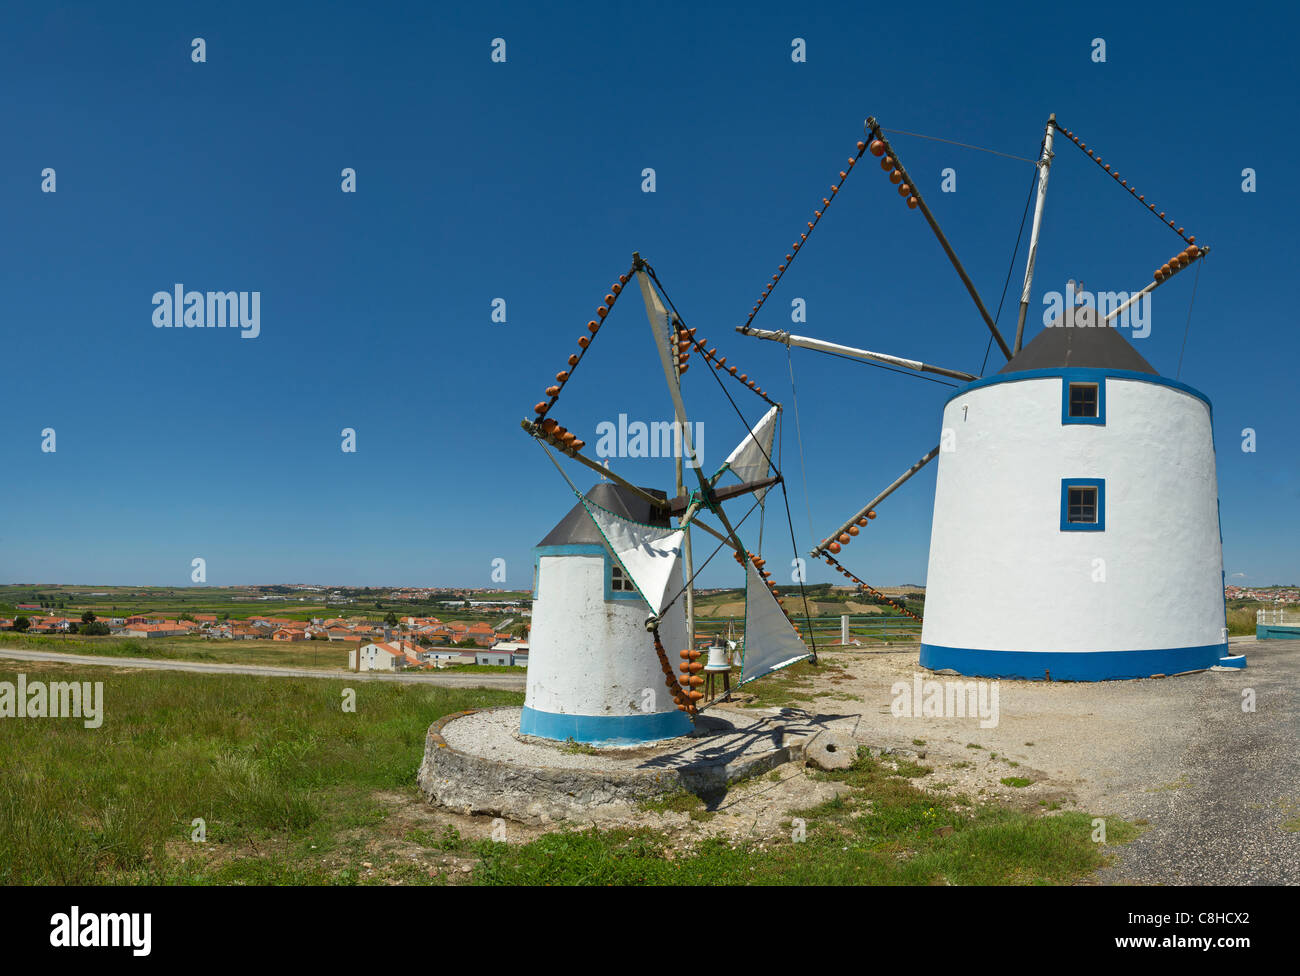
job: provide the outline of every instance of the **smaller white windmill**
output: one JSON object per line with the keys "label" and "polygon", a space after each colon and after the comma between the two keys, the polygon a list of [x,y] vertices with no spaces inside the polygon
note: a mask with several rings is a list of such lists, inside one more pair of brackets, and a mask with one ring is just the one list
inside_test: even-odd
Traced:
{"label": "smaller white windmill", "polygon": [[[782,407],[686,326],[648,263],[635,254],[632,266],[609,291],[567,363],[522,427],[540,443],[578,498],[578,503],[536,549],[536,575],[526,700],[520,731],[547,738],[597,744],[639,744],[685,734],[703,705],[701,652],[695,646],[693,581],[723,547],[746,569],[746,615],[740,685],[815,655],[788,614],[761,554],[746,548],[737,531],[756,510],[762,523],[768,489],[784,483],[773,455]],[[639,285],[674,411],[675,494],[639,486],[581,454],[586,442],[557,422],[552,410],[632,276]],[[705,475],[698,461],[680,385],[692,351],[699,351],[722,385],[724,373],[766,404],[767,410],[752,425],[736,407],[747,434],[712,477]],[[552,449],[609,479],[586,492],[576,489]],[[717,540],[717,547],[697,566],[691,545],[695,528]],[[734,524],[723,504],[753,495],[748,510]],[[695,470],[699,485],[688,490],[684,473],[687,467]],[[728,476],[740,483],[720,486]]]}

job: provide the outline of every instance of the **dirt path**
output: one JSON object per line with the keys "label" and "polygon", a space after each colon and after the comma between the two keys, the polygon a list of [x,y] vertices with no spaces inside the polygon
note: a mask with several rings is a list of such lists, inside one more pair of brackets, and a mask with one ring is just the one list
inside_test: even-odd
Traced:
{"label": "dirt path", "polygon": [[472,687],[524,691],[526,676],[522,668],[518,675],[495,672],[476,674],[461,672],[447,674],[429,673],[408,673],[358,672],[340,669],[333,670],[201,662],[192,661],[72,654],[58,652],[6,649],[0,648],[0,660],[61,662],[72,664],[107,667],[178,671],[213,674],[239,674],[269,677],[318,678],[354,681],[389,681],[407,683],[421,683],[452,687]]}

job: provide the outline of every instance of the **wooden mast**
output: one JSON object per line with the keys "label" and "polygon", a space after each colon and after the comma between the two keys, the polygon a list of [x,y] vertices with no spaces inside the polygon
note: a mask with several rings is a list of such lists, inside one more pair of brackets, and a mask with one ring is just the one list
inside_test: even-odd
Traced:
{"label": "wooden mast", "polygon": [[1031,293],[1032,282],[1050,169],[1053,153],[1052,146],[1057,117],[1052,113],[1048,119],[1041,157],[1037,163],[1039,172],[1037,194],[1029,244],[1026,270],[1019,308],[1013,351],[1013,356],[1022,349],[1024,330]]}

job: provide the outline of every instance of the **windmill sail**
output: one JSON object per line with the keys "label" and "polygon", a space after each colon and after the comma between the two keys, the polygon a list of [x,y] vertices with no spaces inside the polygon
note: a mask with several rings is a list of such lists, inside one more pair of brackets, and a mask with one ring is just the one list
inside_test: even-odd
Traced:
{"label": "windmill sail", "polygon": [[[716,480],[728,469],[739,477],[742,482],[758,481],[766,477],[773,466],[771,462],[776,420],[780,408],[774,405],[728,457],[713,479]],[[761,503],[768,489],[756,491],[755,496]]]}
{"label": "windmill sail", "polygon": [[744,652],[740,685],[812,656],[752,562],[746,559],[747,574]]}
{"label": "windmill sail", "polygon": [[656,614],[662,613],[666,603],[677,594],[669,592],[669,586],[679,565],[685,534],[684,530],[646,525],[615,514],[593,503],[585,496],[579,495],[582,504],[597,526],[614,556],[635,587]]}

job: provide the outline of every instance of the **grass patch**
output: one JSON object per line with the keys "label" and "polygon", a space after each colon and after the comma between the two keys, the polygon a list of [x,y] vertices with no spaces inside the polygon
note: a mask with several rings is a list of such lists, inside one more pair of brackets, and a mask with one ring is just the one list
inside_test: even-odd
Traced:
{"label": "grass patch", "polygon": [[999,781],[1006,786],[1016,788],[1023,788],[1032,785],[1032,780],[1022,777],[1004,777]]}
{"label": "grass patch", "polygon": [[[928,796],[881,762],[861,753],[851,769],[823,775],[850,788],[847,794],[794,815],[804,821],[804,841],[780,840],[761,849],[742,842],[713,838],[686,849],[649,830],[598,831],[593,829],[552,834],[526,845],[479,847],[483,862],[473,876],[476,883],[494,885],[568,885],[1021,884],[1068,884],[1105,864],[1104,849],[1091,841],[1091,816],[1075,812],[1049,818],[990,807],[959,811],[957,803]],[[1121,821],[1107,821],[1110,841],[1125,842],[1137,831]]]}
{"label": "grass patch", "polygon": [[[743,706],[749,708],[789,708],[807,704],[813,701],[815,697],[836,695],[831,692],[813,693],[813,679],[819,675],[828,678],[848,675],[847,669],[823,660],[818,664],[805,660],[746,685],[744,689],[755,697]],[[846,701],[856,696],[845,696]]]}
{"label": "grass patch", "polygon": [[[344,681],[150,672],[127,673],[24,661],[29,679],[104,681],[103,727],[87,730],[79,720],[6,720],[0,743],[0,884],[338,883],[339,870],[321,865],[321,850],[350,855],[338,836],[352,830],[373,831],[386,815],[372,796],[385,788],[412,791],[429,724],[454,711],[521,702],[520,693],[376,682],[357,683],[355,713],[341,710]],[[194,818],[206,821],[206,844],[191,843]],[[0,679],[15,681],[15,669],[3,668]]]}
{"label": "grass patch", "polygon": [[594,755],[600,755],[602,750],[585,743],[579,743],[570,736],[560,747],[561,751],[571,754]]}
{"label": "grass patch", "polygon": [[706,804],[700,797],[685,790],[681,790],[661,797],[642,800],[638,805],[642,811],[662,813],[671,812],[687,813],[693,821],[706,821],[711,819],[716,815],[707,809]]}

